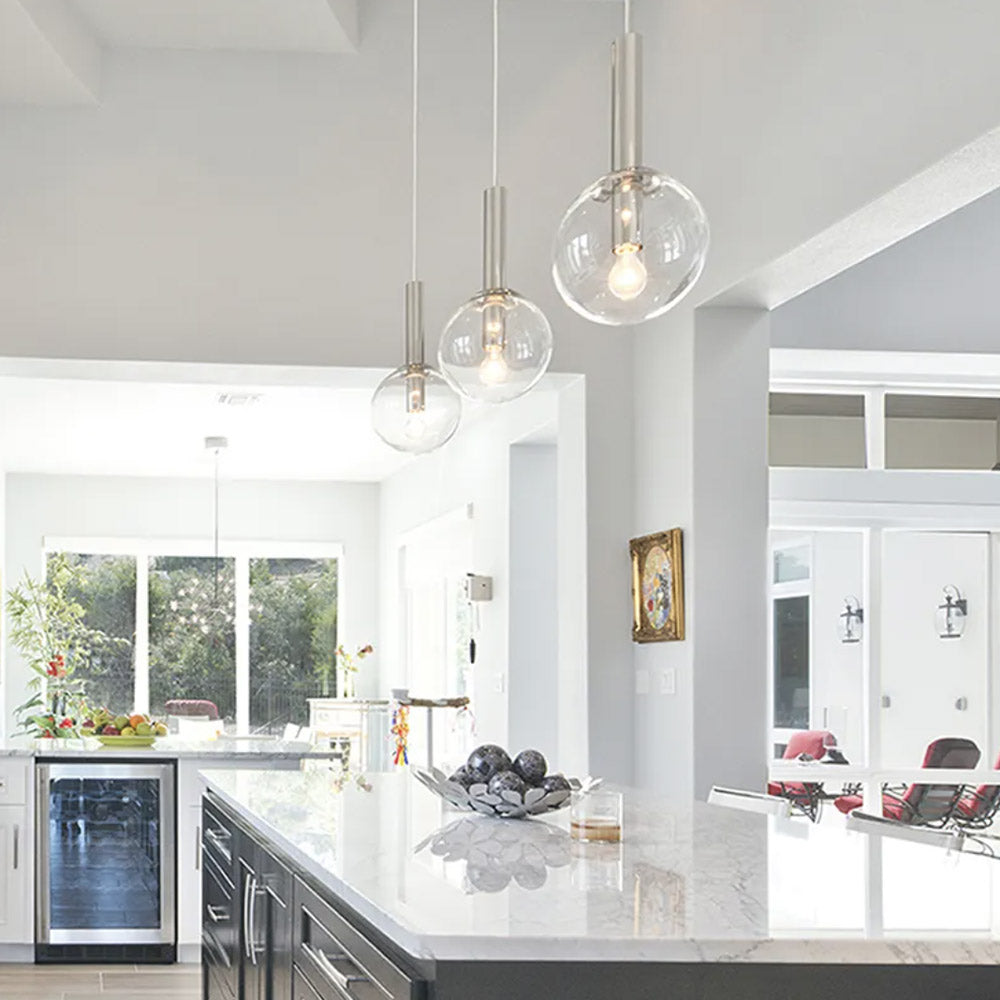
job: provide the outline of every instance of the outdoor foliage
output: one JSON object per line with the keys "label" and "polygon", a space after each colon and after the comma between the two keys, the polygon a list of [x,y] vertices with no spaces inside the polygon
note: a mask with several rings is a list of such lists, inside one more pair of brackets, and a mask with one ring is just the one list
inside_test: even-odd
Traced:
{"label": "outdoor foliage", "polygon": [[250,563],[251,630],[250,635],[251,693],[250,700],[251,728],[279,730],[289,721],[302,726],[308,722],[307,698],[337,695],[336,674],[338,568],[337,560],[284,559],[253,559]]}

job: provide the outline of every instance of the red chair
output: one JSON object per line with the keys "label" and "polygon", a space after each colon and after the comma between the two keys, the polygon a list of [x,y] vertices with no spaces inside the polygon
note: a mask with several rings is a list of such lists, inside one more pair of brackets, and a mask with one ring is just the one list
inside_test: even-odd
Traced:
{"label": "red chair", "polygon": [[[883,817],[910,825],[943,826],[953,817],[964,786],[960,784],[920,784],[914,783],[899,794],[883,788],[882,805]],[[928,745],[922,765],[923,768],[944,768],[971,769],[977,766],[981,755],[978,746],[967,738],[948,737],[935,740]],[[863,800],[861,795],[845,795],[837,798],[834,804],[841,813],[848,814],[862,806]]]}
{"label": "red chair", "polygon": [[[962,829],[985,829],[991,825],[1000,805],[1000,785],[980,785],[973,791],[965,791],[956,806],[953,816],[954,823]],[[1000,770],[1000,755],[994,765],[994,769]]]}
{"label": "red chair", "polygon": [[[767,787],[768,794],[789,799],[793,806],[801,811],[815,822],[818,816],[820,803],[823,797],[823,787],[821,783],[809,782],[801,782],[769,781]],[[795,733],[791,736],[783,754],[782,760],[793,760],[801,758],[810,758],[817,761],[823,759],[828,747],[836,746],[836,739],[830,732],[819,730],[808,730]]]}

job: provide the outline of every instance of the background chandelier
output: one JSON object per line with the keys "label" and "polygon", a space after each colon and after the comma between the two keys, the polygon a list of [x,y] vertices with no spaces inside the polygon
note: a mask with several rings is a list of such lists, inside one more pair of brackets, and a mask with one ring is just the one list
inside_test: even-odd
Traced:
{"label": "background chandelier", "polygon": [[459,308],[447,323],[438,348],[438,364],[466,396],[474,400],[493,403],[509,401],[529,391],[545,373],[551,359],[553,340],[551,328],[543,312],[533,303],[507,287],[504,273],[506,229],[506,189],[498,184],[498,0],[493,0],[492,151],[492,186],[484,191],[483,289]]}
{"label": "background chandelier", "polygon": [[405,363],[382,380],[372,397],[372,422],[375,432],[390,446],[402,452],[423,453],[438,449],[455,434],[461,415],[461,402],[458,394],[440,373],[425,363],[422,297],[422,283],[417,280],[417,199],[419,0],[413,0],[412,161],[411,279],[405,286],[406,319],[405,336]]}
{"label": "background chandelier", "polygon": [[643,322],[666,312],[693,287],[704,267],[709,241],[709,226],[700,202],[690,190],[672,177],[641,165],[641,37],[630,30],[630,0],[625,0],[625,33],[612,46],[612,171],[585,189],[563,216],[554,241],[552,273],[556,287],[567,305],[586,318],[606,325],[628,325]]}

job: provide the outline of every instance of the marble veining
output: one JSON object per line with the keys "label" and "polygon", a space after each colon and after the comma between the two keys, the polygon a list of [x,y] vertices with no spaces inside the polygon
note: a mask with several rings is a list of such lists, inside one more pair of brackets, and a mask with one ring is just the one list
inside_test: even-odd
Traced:
{"label": "marble veining", "polygon": [[215,760],[265,758],[274,759],[331,758],[339,755],[327,749],[316,749],[304,745],[265,740],[231,741],[221,740],[185,741],[165,736],[150,747],[123,749],[102,746],[95,740],[74,741],[66,740],[50,740],[51,746],[42,747],[12,740],[0,745],[0,758],[36,758],[41,760],[59,757],[112,757],[133,756],[187,759],[210,759]]}
{"label": "marble veining", "polygon": [[306,765],[300,773],[203,770],[208,787],[291,859],[416,958],[450,959],[908,963],[1000,963],[1000,928],[993,921],[1000,865],[988,857],[953,855],[937,847],[894,842],[845,829],[842,823],[824,824],[762,816],[696,803],[680,804],[626,789],[623,844],[586,845],[570,840],[566,813],[517,822],[454,812],[405,773],[372,776],[370,791],[338,781],[330,770]]}

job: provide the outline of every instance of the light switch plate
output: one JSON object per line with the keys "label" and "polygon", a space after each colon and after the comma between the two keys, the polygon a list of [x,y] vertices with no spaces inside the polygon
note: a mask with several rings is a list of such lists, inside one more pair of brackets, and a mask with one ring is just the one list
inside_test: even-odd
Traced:
{"label": "light switch plate", "polygon": [[660,693],[664,695],[676,695],[676,670],[672,668],[661,670],[660,679]]}
{"label": "light switch plate", "polygon": [[635,673],[635,693],[638,695],[648,695],[650,692],[650,675],[648,670],[644,669],[638,669]]}

